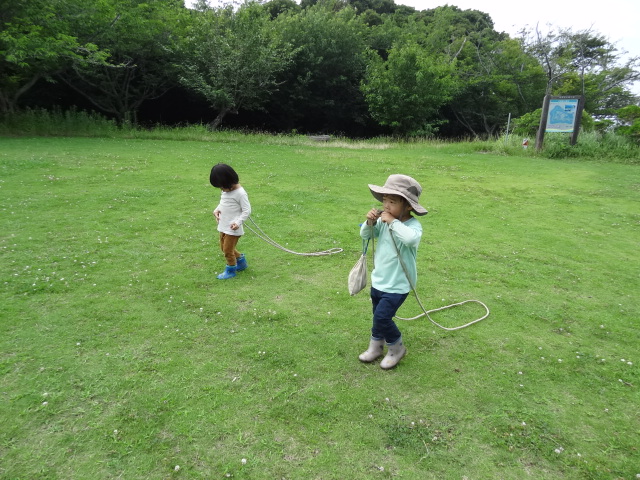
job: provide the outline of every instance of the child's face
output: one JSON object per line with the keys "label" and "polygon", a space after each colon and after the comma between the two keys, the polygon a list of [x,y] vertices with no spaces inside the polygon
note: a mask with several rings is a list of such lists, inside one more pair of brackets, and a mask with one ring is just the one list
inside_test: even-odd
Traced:
{"label": "child's face", "polygon": [[397,218],[401,220],[404,220],[409,217],[409,212],[413,209],[404,198],[400,196],[396,195],[383,195],[383,207],[385,211]]}

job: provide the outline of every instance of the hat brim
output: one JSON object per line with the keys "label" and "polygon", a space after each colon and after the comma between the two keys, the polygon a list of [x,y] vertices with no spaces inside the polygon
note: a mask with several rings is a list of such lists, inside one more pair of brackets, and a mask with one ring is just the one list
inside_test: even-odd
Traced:
{"label": "hat brim", "polygon": [[411,206],[416,215],[420,216],[425,215],[429,212],[426,209],[416,202],[407,197],[406,195],[399,191],[394,189],[369,184],[368,186],[372,194],[378,201],[383,202],[383,195],[396,195],[401,197],[405,199]]}

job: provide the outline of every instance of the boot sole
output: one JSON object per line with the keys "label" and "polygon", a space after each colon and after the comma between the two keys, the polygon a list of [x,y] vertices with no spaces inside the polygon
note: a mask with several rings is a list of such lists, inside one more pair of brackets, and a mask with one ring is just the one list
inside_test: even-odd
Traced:
{"label": "boot sole", "polygon": [[363,359],[359,357],[359,360],[364,363],[371,363],[375,361],[384,355],[382,355],[382,354],[370,360]]}

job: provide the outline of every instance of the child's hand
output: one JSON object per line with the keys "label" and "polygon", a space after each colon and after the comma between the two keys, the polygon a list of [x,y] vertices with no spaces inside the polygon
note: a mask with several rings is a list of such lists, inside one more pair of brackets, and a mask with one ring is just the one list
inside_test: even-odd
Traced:
{"label": "child's hand", "polygon": [[217,223],[219,223],[220,219],[221,212],[218,210],[214,210],[213,213],[213,215]]}
{"label": "child's hand", "polygon": [[397,219],[393,215],[388,212],[385,211],[381,213],[380,217],[383,222],[388,224],[392,222]]}
{"label": "child's hand", "polygon": [[240,227],[239,226],[238,224],[234,222],[230,226],[231,229],[235,231],[236,230]]}
{"label": "child's hand", "polygon": [[381,213],[379,209],[373,208],[366,214],[367,220],[367,224],[369,225],[373,225],[377,220],[380,216]]}

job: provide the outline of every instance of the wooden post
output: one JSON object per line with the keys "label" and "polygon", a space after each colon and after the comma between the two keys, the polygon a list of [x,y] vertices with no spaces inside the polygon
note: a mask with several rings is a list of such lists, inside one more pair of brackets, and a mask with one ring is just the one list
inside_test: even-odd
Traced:
{"label": "wooden post", "polygon": [[543,146],[544,138],[547,124],[547,120],[549,108],[550,95],[546,94],[544,98],[543,105],[540,122],[536,137],[536,150],[541,150]]}
{"label": "wooden post", "polygon": [[575,120],[574,124],[574,128],[571,136],[570,143],[572,146],[576,144],[578,135],[580,129],[581,123],[581,116],[583,111],[585,100],[584,96],[580,96],[578,103]]}

